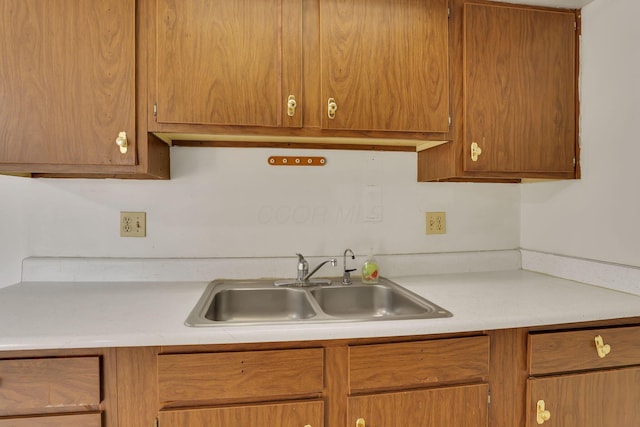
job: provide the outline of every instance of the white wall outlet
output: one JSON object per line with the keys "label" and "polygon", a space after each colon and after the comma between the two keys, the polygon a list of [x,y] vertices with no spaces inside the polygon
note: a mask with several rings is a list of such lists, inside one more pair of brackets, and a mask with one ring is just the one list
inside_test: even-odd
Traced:
{"label": "white wall outlet", "polygon": [[120,212],[120,237],[146,237],[146,212]]}
{"label": "white wall outlet", "polygon": [[426,234],[446,234],[446,212],[426,212]]}

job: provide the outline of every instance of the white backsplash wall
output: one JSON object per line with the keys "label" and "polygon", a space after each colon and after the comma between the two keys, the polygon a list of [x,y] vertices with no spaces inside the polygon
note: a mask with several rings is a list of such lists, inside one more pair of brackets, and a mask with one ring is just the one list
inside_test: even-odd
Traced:
{"label": "white backsplash wall", "polygon": [[[377,253],[390,254],[450,252],[517,248],[519,244],[520,194],[518,186],[506,184],[416,183],[416,153],[318,150],[226,149],[172,147],[172,177],[171,181],[30,179],[0,176],[0,193],[2,202],[0,228],[0,287],[20,281],[20,262],[28,256],[133,257],[253,257],[291,256],[294,264],[296,251],[308,256],[339,256],[348,246],[360,255],[366,255],[371,247]],[[119,211],[147,211],[147,238],[119,238]],[[327,157],[327,165],[322,167],[274,167],[267,164],[269,155],[306,155]],[[447,211],[447,234],[426,236],[425,231],[425,211]]]}
{"label": "white backsplash wall", "polygon": [[596,0],[582,10],[582,41],[581,104],[582,180],[574,182],[555,182],[522,186],[521,244],[522,248],[640,267],[640,174],[638,168],[640,156],[640,57],[638,52],[640,4],[639,0]]}

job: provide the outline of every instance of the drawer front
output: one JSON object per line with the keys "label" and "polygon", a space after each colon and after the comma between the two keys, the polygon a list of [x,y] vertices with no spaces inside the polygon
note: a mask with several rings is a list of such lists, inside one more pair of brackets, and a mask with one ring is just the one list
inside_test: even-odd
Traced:
{"label": "drawer front", "polygon": [[158,414],[158,425],[162,427],[205,426],[211,427],[256,426],[299,427],[305,426],[320,427],[324,426],[324,404],[320,401],[313,401],[309,402],[299,402],[275,404],[199,409],[192,409],[163,411]]}
{"label": "drawer front", "polygon": [[[634,365],[640,364],[640,327],[621,327],[619,328],[606,328],[600,329],[542,333],[530,333],[529,338],[529,375],[541,375],[555,373]],[[608,354],[599,355],[595,337],[601,337],[603,346],[607,346]]]}
{"label": "drawer front", "polygon": [[164,403],[199,401],[212,401],[250,400],[283,396],[291,397],[312,395],[321,393],[323,389],[323,350],[319,348],[309,349],[265,351],[235,352],[193,354],[163,355],[158,356],[159,400]]}
{"label": "drawer front", "polygon": [[101,427],[101,415],[97,413],[95,414],[69,415],[28,418],[4,419],[0,419],[0,427]]}
{"label": "drawer front", "polygon": [[350,393],[375,390],[390,390],[427,385],[456,383],[487,380],[489,370],[489,336],[483,336],[402,343],[356,346],[349,347]]}
{"label": "drawer front", "polygon": [[100,399],[100,368],[99,357],[75,357],[71,358],[17,359],[0,360],[0,416],[48,413],[77,412],[95,411],[99,409]]}

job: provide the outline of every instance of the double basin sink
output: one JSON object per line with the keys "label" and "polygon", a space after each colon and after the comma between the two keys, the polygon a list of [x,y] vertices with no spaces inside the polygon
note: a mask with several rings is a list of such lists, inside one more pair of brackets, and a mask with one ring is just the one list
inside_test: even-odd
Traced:
{"label": "double basin sink", "polygon": [[254,280],[216,280],[210,283],[184,323],[188,326],[207,326],[241,324],[289,323],[293,322],[304,323],[381,320],[420,319],[451,317],[452,313],[421,297],[385,278],[381,278],[377,284],[365,284],[355,279],[351,285],[342,285],[340,279],[332,279],[329,285],[309,283],[302,285],[277,286],[273,280],[264,279]]}

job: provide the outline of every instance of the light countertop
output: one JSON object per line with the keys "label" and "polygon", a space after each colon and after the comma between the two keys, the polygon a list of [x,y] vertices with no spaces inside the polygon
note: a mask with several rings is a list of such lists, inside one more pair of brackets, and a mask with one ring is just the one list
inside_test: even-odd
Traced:
{"label": "light countertop", "polygon": [[398,336],[449,333],[547,325],[640,316],[640,296],[522,270],[390,277],[393,281],[451,311],[455,316],[442,319],[345,322],[314,324],[295,323],[283,325],[188,327],[183,323],[207,285],[206,281],[182,282],[26,282],[0,289],[0,350],[13,350],[170,345],[245,343]]}

